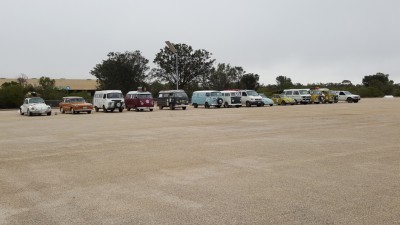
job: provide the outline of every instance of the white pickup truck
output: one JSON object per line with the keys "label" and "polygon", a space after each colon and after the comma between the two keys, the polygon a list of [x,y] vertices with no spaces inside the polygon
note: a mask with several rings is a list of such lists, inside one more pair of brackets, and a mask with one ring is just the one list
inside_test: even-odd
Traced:
{"label": "white pickup truck", "polygon": [[349,103],[354,103],[352,102],[356,103],[361,100],[360,96],[359,95],[355,95],[351,93],[348,91],[334,91],[334,93],[336,93],[338,97],[338,101],[347,101]]}

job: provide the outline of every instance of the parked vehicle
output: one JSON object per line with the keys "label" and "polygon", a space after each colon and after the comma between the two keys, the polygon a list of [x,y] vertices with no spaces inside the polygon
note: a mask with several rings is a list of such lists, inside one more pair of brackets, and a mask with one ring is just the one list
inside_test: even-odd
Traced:
{"label": "parked vehicle", "polygon": [[273,100],[269,98],[263,94],[258,94],[260,95],[262,99],[263,105],[266,105],[273,106],[274,104]]}
{"label": "parked vehicle", "polygon": [[285,89],[283,92],[285,95],[295,100],[296,104],[306,104],[310,103],[311,99],[310,90],[308,89]]}
{"label": "parked vehicle", "polygon": [[296,104],[295,100],[283,94],[274,94],[271,99],[272,99],[275,104],[280,105],[285,105],[289,104],[292,105]]}
{"label": "parked vehicle", "polygon": [[325,103],[337,103],[338,101],[338,96],[332,91],[326,88],[320,88],[319,90],[322,92],[325,97]]}
{"label": "parked vehicle", "polygon": [[242,106],[241,101],[241,95],[239,91],[231,90],[224,90],[226,91],[221,91],[222,95],[223,103],[224,101],[223,105],[225,108],[234,107],[236,107],[237,108]]}
{"label": "parked vehicle", "polygon": [[209,108],[212,106],[219,108],[222,106],[223,102],[222,94],[220,91],[212,90],[205,90],[203,91],[197,91],[193,92],[191,100],[192,105],[196,108],[199,106],[204,106],[205,108]]}
{"label": "parked vehicle", "polygon": [[338,97],[338,101],[347,101],[349,103],[356,103],[361,100],[360,96],[358,95],[352,94],[351,92],[347,91],[333,91]]}
{"label": "parked vehicle", "polygon": [[252,107],[250,106],[255,105],[258,107],[264,106],[263,105],[262,99],[256,91],[252,90],[242,90],[240,91],[241,95],[241,101],[242,105],[246,105],[248,107]]}
{"label": "parked vehicle", "polygon": [[163,90],[165,91],[160,91],[158,96],[157,103],[158,106],[161,111],[164,107],[168,107],[172,110],[176,109],[177,108],[182,108],[183,110],[187,110],[186,109],[189,104],[189,99],[186,93],[182,90]]}
{"label": "parked vehicle", "polygon": [[100,108],[101,110],[102,108],[103,112],[108,112],[109,109],[112,113],[115,109],[118,109],[120,113],[121,112],[122,112],[125,106],[124,99],[122,92],[119,90],[103,90],[101,91],[96,91],[94,95],[93,102],[94,107],[96,112],[98,112]]}
{"label": "parked vehicle", "polygon": [[319,104],[320,103],[325,103],[325,95],[318,89],[314,89],[316,90],[310,90],[311,98],[311,103]]}
{"label": "parked vehicle", "polygon": [[51,108],[49,105],[45,104],[45,101],[40,97],[33,97],[31,98],[26,98],[20,108],[20,114],[22,115],[26,115],[28,116],[45,114],[49,116],[51,115]]}
{"label": "parked vehicle", "polygon": [[141,111],[146,110],[153,111],[154,105],[154,103],[153,98],[151,93],[146,91],[142,91],[138,90],[140,91],[131,91],[126,94],[125,99],[125,105],[127,110],[129,111],[133,109],[137,111]]}
{"label": "parked vehicle", "polygon": [[81,112],[85,112],[89,114],[92,112],[93,106],[92,104],[86,102],[84,98],[76,96],[70,96],[66,97],[63,97],[62,102],[59,103],[59,108],[61,113],[70,112],[73,114],[76,114]]}

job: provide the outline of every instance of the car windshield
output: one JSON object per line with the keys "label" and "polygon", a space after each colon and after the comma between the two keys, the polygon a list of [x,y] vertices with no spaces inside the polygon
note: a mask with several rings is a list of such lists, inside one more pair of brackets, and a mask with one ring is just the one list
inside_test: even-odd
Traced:
{"label": "car windshield", "polygon": [[180,97],[187,98],[187,97],[186,93],[182,92],[176,92],[175,95],[176,97]]}
{"label": "car windshield", "polygon": [[247,91],[247,94],[250,96],[258,96],[259,94],[257,92],[253,91]]}
{"label": "car windshield", "polygon": [[85,102],[84,98],[72,98],[68,101],[73,102]]}
{"label": "car windshield", "polygon": [[108,93],[107,96],[107,98],[123,98],[123,97],[122,93]]}
{"label": "car windshield", "polygon": [[258,94],[263,98],[268,98],[263,94]]}
{"label": "car windshield", "polygon": [[29,103],[44,103],[44,100],[41,98],[31,98],[29,101]]}
{"label": "car windshield", "polygon": [[301,95],[309,94],[309,91],[305,90],[301,90],[299,91]]}
{"label": "car windshield", "polygon": [[219,92],[211,92],[211,96],[221,96],[221,93]]}
{"label": "car windshield", "polygon": [[144,99],[145,98],[152,98],[151,94],[140,94],[139,93],[138,98]]}

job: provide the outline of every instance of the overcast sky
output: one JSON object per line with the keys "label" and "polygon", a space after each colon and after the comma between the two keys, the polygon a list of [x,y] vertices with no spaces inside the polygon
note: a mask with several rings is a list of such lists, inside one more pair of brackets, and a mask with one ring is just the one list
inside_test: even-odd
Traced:
{"label": "overcast sky", "polygon": [[108,52],[119,52],[139,50],[151,62],[168,40],[174,43],[184,43],[196,49],[204,49],[210,52],[217,63],[228,63],[234,66],[242,66],[246,72],[259,74],[261,83],[274,85],[276,76],[282,75],[290,77],[294,83],[329,82],[341,82],[346,79],[359,84],[364,76],[381,72],[390,75],[389,78],[400,84],[400,0],[394,0],[209,0],[194,1],[190,0],[107,0],[0,0],[0,77],[15,78],[24,73],[30,78],[45,76],[53,78],[74,78],[95,79],[89,72],[95,65],[105,59]]}

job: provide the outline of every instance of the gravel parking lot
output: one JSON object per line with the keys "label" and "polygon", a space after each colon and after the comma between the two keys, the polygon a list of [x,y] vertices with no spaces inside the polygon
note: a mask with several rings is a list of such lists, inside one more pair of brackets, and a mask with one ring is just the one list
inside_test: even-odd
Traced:
{"label": "gravel parking lot", "polygon": [[61,114],[49,116],[20,116],[16,110],[0,112],[0,224],[208,224],[400,224],[400,99],[363,99],[357,104],[340,103],[335,104],[284,106],[220,109],[190,108],[186,110],[155,110],[151,112],[126,112],[79,114]]}

